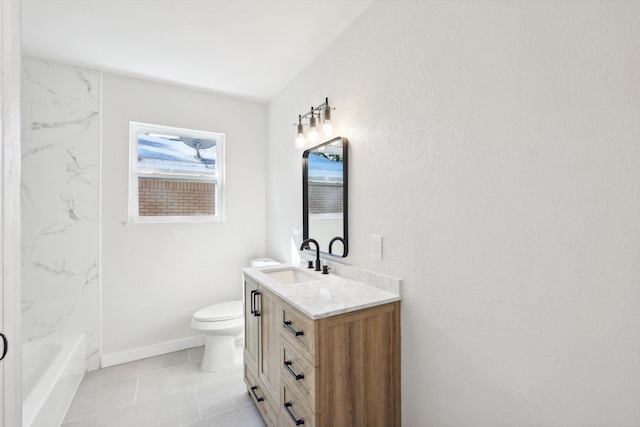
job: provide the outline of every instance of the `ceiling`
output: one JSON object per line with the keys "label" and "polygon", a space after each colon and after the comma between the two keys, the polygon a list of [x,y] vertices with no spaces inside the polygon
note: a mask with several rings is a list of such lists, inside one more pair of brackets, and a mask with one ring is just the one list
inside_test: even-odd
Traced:
{"label": "ceiling", "polygon": [[23,0],[23,54],[74,65],[238,96],[265,102],[273,98],[354,21],[374,0]]}

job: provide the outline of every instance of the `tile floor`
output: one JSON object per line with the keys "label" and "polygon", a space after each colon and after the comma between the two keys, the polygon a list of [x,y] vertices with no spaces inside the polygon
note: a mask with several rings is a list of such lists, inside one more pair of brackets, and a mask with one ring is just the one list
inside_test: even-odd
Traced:
{"label": "tile floor", "polygon": [[63,422],[62,427],[180,427],[265,427],[264,423],[246,391],[241,367],[213,374],[200,371],[199,367],[204,347],[190,349],[88,372],[85,376]]}

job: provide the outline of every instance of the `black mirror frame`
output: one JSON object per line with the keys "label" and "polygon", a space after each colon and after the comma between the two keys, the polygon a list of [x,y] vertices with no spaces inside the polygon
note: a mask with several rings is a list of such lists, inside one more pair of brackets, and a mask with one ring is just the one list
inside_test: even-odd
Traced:
{"label": "black mirror frame", "polygon": [[[305,150],[302,157],[303,165],[302,173],[303,185],[303,240],[309,239],[309,224],[308,179],[308,157],[311,152],[323,146],[331,144],[341,139],[343,146],[343,235],[334,237],[330,243],[327,252],[322,251],[323,254],[338,257],[346,257],[348,253],[348,139],[341,137],[337,137],[323,143]],[[343,251],[342,255],[336,255],[331,252],[331,246],[335,240],[341,240],[343,244]]]}

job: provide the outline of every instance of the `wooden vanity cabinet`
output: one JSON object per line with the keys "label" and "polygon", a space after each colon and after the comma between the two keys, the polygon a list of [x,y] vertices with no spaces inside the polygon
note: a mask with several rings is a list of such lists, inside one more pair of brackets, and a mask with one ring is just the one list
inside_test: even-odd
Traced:
{"label": "wooden vanity cabinet", "polygon": [[[283,301],[281,310],[283,325],[281,340],[280,426],[344,427],[355,426],[380,427],[400,427],[400,302],[395,302],[313,321]],[[305,424],[295,424],[302,419]],[[285,324],[296,332],[291,331]]]}
{"label": "wooden vanity cabinet", "polygon": [[[252,396],[268,426],[352,427],[356,426],[379,427],[400,427],[400,302],[394,302],[316,320],[312,319],[247,276],[245,282],[246,319],[245,332],[245,381],[251,395],[251,387],[264,391],[264,400],[258,401]],[[250,315],[257,306],[260,316]],[[253,304],[248,298],[255,298]],[[247,325],[251,321],[257,325]]]}

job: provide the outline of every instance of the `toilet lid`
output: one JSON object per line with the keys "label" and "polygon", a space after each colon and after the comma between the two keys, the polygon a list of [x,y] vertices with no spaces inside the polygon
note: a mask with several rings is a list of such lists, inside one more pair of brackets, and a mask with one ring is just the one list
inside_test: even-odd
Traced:
{"label": "toilet lid", "polygon": [[235,319],[239,318],[243,316],[243,303],[240,299],[236,301],[230,301],[209,306],[198,311],[193,315],[194,319],[201,321],[207,321],[211,322],[216,321],[221,321]]}

